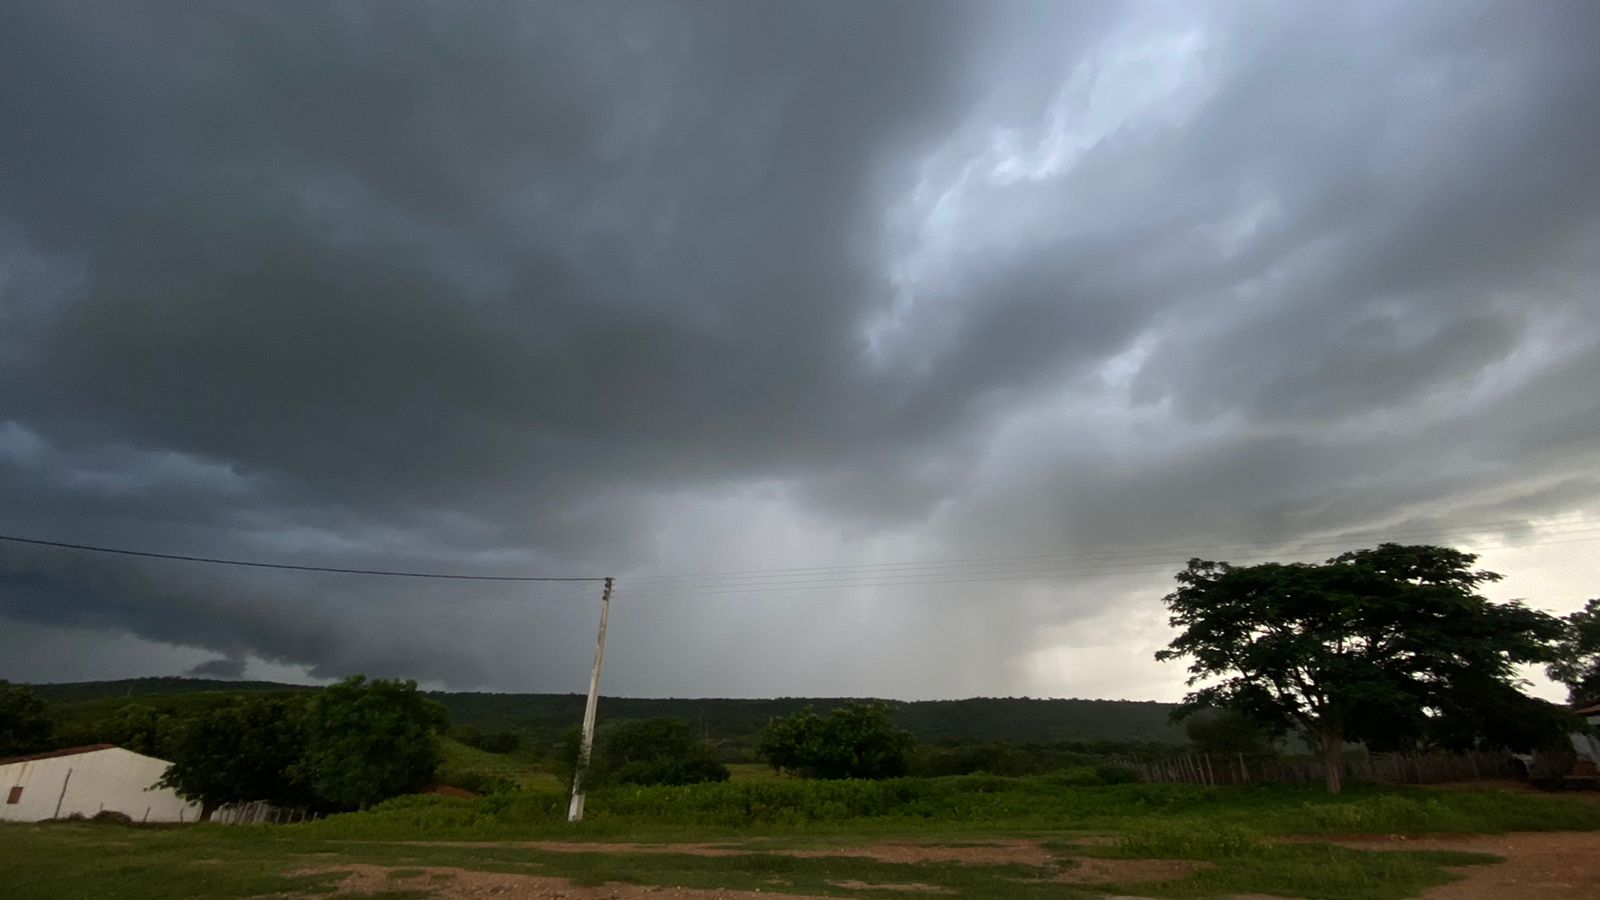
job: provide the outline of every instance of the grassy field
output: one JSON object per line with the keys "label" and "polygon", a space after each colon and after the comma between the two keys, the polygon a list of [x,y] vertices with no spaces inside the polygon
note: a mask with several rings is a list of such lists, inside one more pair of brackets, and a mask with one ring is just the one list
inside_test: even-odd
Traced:
{"label": "grassy field", "polygon": [[[1355,850],[1318,842],[1314,836],[1600,829],[1600,808],[1562,797],[1492,792],[1358,789],[1338,798],[1291,788],[1210,788],[1176,785],[1065,786],[1047,779],[968,778],[870,783],[765,780],[681,788],[618,789],[590,796],[590,821],[574,828],[562,821],[563,798],[555,791],[529,790],[471,801],[433,797],[401,798],[367,811],[294,826],[144,828],[78,823],[0,826],[0,869],[8,898],[312,897],[329,895],[352,872],[380,873],[366,896],[418,898],[448,893],[466,877],[562,878],[578,886],[604,884],[736,889],[824,896],[906,897],[905,884],[961,898],[1204,897],[1251,893],[1314,898],[1402,898],[1457,877],[1454,867],[1494,862],[1492,857],[1445,852]],[[941,859],[938,854],[997,843],[1028,852],[1017,858]],[[1119,882],[1129,860],[1172,860],[1158,877]],[[870,856],[885,844],[918,846],[920,855]],[[1093,884],[1073,882],[1084,871],[1104,872]]]}

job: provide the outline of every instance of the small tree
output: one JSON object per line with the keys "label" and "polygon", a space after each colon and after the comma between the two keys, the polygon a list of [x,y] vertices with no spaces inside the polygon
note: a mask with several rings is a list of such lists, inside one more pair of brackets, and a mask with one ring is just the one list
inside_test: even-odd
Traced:
{"label": "small tree", "polygon": [[293,771],[306,749],[305,704],[299,697],[266,696],[240,698],[179,721],[165,740],[173,762],[160,782],[186,799],[202,804],[201,820],[209,820],[216,808],[226,805],[262,801],[283,805],[308,805],[313,800],[307,785]]}
{"label": "small tree", "polygon": [[1336,794],[1341,788],[1341,750],[1346,740],[1392,737],[1402,723],[1424,721],[1448,711],[1459,699],[1494,687],[1516,689],[1515,665],[1546,660],[1559,629],[1556,619],[1515,602],[1495,605],[1475,592],[1480,585],[1500,579],[1497,574],[1471,569],[1475,556],[1446,548],[1385,544],[1376,549],[1346,553],[1322,565],[1270,563],[1244,567],[1195,559],[1176,576],[1180,587],[1165,598],[1171,624],[1181,632],[1156,659],[1191,658],[1189,684],[1206,683],[1186,697],[1186,708],[1233,707],[1264,723],[1300,728],[1323,753],[1328,791]]}
{"label": "small tree", "polygon": [[53,730],[45,703],[37,698],[29,687],[0,680],[0,756],[21,755],[45,749],[51,742]]}
{"label": "small tree", "polygon": [[1567,686],[1569,701],[1575,704],[1600,702],[1600,599],[1590,599],[1582,610],[1570,614],[1563,619],[1563,632],[1556,646],[1555,658],[1547,670],[1549,677]]}
{"label": "small tree", "polygon": [[1185,732],[1198,753],[1226,756],[1242,755],[1255,756],[1276,753],[1275,736],[1260,724],[1237,709],[1225,709],[1197,711],[1184,718]]}
{"label": "small tree", "polygon": [[862,703],[851,702],[834,708],[826,718],[818,717],[809,707],[791,716],[771,719],[761,735],[757,752],[776,769],[824,779],[862,778],[877,779],[903,776],[907,771],[909,755],[915,744],[914,737],[891,724],[889,707],[882,702]]}
{"label": "small tree", "polygon": [[440,759],[436,736],[448,724],[443,706],[419,694],[414,681],[369,680],[358,675],[319,691],[308,703],[306,718],[306,750],[294,773],[324,801],[340,808],[358,808],[397,795],[421,790],[433,781]]}
{"label": "small tree", "polygon": [[622,783],[676,785],[729,780],[728,768],[715,759],[706,747],[694,739],[686,721],[670,718],[655,719],[620,723],[605,734],[596,756],[596,766],[591,771]]}

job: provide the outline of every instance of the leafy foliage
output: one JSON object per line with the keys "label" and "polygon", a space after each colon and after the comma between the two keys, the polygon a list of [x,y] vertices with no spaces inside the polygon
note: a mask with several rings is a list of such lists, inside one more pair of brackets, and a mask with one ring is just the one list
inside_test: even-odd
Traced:
{"label": "leafy foliage", "polygon": [[1563,621],[1564,630],[1556,646],[1555,658],[1546,671],[1548,675],[1568,688],[1570,701],[1576,704],[1600,702],[1600,599],[1590,599],[1582,610],[1569,614]]}
{"label": "leafy foliage", "polygon": [[704,745],[693,738],[687,723],[680,719],[659,718],[642,721],[621,723],[607,732],[594,760],[603,775],[622,783],[646,785],[679,785],[729,780],[729,769],[714,758]]}
{"label": "leafy foliage", "polygon": [[882,703],[850,703],[834,708],[824,719],[807,708],[791,716],[773,719],[762,732],[758,752],[776,769],[823,779],[863,778],[876,779],[897,777],[906,774],[909,755],[916,742],[910,734],[895,727],[891,721],[889,707]]}
{"label": "leafy foliage", "polygon": [[0,680],[0,756],[27,754],[48,747],[52,736],[52,728],[45,703],[36,697],[30,687]]}
{"label": "leafy foliage", "polygon": [[267,695],[243,697],[182,721],[165,738],[173,763],[160,782],[190,801],[202,803],[204,818],[219,806],[260,801],[293,806],[310,804],[311,792],[295,770],[306,749],[305,704],[297,699]]}
{"label": "leafy foliage", "polygon": [[331,804],[347,808],[366,806],[396,795],[418,791],[431,783],[440,760],[436,737],[448,722],[443,708],[418,692],[414,681],[369,680],[357,675],[314,694],[305,708],[305,754],[294,767],[294,774],[310,786],[318,797]]}
{"label": "leafy foliage", "polygon": [[1172,625],[1181,631],[1157,659],[1190,658],[1190,685],[1203,684],[1186,697],[1186,708],[1231,707],[1265,724],[1300,727],[1325,753],[1329,792],[1340,790],[1338,755],[1346,739],[1406,740],[1436,731],[1432,726],[1447,722],[1455,741],[1477,742],[1504,736],[1460,714],[1488,715],[1487,700],[1507,701],[1506,690],[1516,693],[1515,665],[1548,660],[1559,621],[1515,602],[1495,605],[1475,592],[1480,585],[1500,579],[1493,573],[1471,569],[1476,556],[1441,547],[1385,544],[1376,549],[1349,552],[1320,565],[1270,563],[1243,567],[1195,559],[1176,577],[1180,587],[1165,598]]}
{"label": "leafy foliage", "polygon": [[[678,839],[740,831],[792,834],[941,832],[968,835],[989,827],[1015,831],[1123,831],[1141,822],[1203,832],[1243,827],[1263,834],[1448,833],[1600,829],[1600,808],[1574,798],[1527,793],[1355,787],[1337,796],[1299,786],[1212,787],[1178,784],[1077,785],[1057,776],[1010,778],[972,776],[934,779],[838,780],[777,779],[676,786],[612,786],[591,793],[582,835],[657,834]],[[566,795],[553,790],[523,791],[469,801],[427,796],[398,797],[360,814],[337,816],[296,829],[315,835],[340,838],[457,839],[573,835],[565,819]]]}
{"label": "leafy foliage", "polygon": [[176,748],[181,722],[176,716],[142,704],[125,705],[115,712],[97,728],[97,740],[115,744],[135,752],[158,758],[171,759],[177,752]]}
{"label": "leafy foliage", "polygon": [[1223,709],[1197,711],[1184,718],[1185,730],[1196,752],[1203,754],[1261,756],[1270,755],[1276,752],[1275,737],[1268,728],[1237,709]]}

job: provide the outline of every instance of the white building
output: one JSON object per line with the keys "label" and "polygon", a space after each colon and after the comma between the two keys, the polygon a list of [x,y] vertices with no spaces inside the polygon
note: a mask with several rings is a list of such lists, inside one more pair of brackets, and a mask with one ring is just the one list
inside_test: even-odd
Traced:
{"label": "white building", "polygon": [[[1600,738],[1587,734],[1572,733],[1569,737],[1579,758],[1587,759],[1592,767],[1600,770]],[[1600,702],[1573,711],[1584,719],[1592,726],[1600,730]]]}
{"label": "white building", "polygon": [[127,815],[135,822],[196,822],[201,806],[183,800],[172,789],[155,787],[171,763],[107,744],[102,744],[0,760],[0,821],[32,822],[75,815],[90,817],[107,810]]}

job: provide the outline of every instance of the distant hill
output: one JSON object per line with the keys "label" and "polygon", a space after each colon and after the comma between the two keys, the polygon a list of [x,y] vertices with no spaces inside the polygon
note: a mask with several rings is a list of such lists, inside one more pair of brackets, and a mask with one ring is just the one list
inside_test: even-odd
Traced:
{"label": "distant hill", "polygon": [[[975,698],[963,700],[896,702],[895,720],[925,744],[1006,741],[1033,743],[1094,742],[1178,744],[1186,742],[1183,730],[1168,723],[1173,704],[1112,700],[1003,698]],[[104,715],[131,701],[168,710],[203,707],[240,693],[301,692],[316,688],[270,682],[226,681],[168,677],[95,682],[34,685],[36,695],[52,704],[60,721],[71,722]],[[823,713],[846,698],[706,699],[650,699],[603,697],[600,706],[602,720],[672,717],[688,720],[695,731],[709,739],[748,744],[771,717],[790,714],[808,705]],[[452,723],[485,731],[519,731],[540,740],[550,740],[581,720],[584,698],[577,694],[516,694],[469,692],[431,692],[429,696],[445,705]]]}

